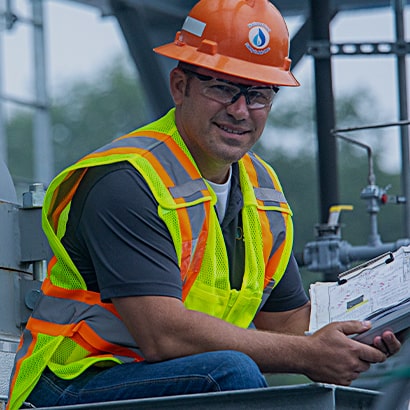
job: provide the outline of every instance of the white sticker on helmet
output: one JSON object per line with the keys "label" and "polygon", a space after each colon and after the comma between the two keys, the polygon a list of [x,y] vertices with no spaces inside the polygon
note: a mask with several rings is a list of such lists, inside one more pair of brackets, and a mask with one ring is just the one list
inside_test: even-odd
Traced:
{"label": "white sticker on helmet", "polygon": [[262,55],[268,53],[270,50],[269,44],[270,40],[270,34],[269,34],[271,30],[266,24],[258,22],[255,22],[248,24],[249,29],[248,40],[249,40],[245,45],[249,51],[255,54]]}
{"label": "white sticker on helmet", "polygon": [[182,30],[186,31],[199,37],[201,37],[206,26],[206,23],[200,21],[196,19],[189,16],[187,16],[182,27]]}

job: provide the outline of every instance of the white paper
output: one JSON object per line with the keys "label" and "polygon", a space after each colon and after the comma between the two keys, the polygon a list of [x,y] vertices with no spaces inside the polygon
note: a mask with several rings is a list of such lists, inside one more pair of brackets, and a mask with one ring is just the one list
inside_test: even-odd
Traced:
{"label": "white paper", "polygon": [[390,255],[384,255],[349,271],[341,275],[341,279],[346,279],[346,283],[340,285],[336,282],[318,282],[310,286],[310,295],[312,304],[309,333],[312,333],[330,322],[348,320],[364,320],[375,311],[396,305],[410,297],[410,246],[401,248],[392,254],[395,259],[390,263],[385,263]]}

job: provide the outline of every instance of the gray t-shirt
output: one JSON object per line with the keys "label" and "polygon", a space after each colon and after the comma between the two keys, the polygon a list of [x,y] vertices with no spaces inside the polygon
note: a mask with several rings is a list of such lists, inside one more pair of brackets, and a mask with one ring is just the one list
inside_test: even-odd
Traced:
{"label": "gray t-shirt", "polygon": [[[126,162],[90,168],[87,172],[73,198],[65,234],[62,242],[85,281],[89,290],[100,292],[102,301],[109,302],[112,297],[142,296],[167,296],[181,299],[182,285],[177,257],[171,236],[165,224],[159,217],[157,211],[157,203],[145,180],[133,166]],[[234,163],[233,168],[231,190],[224,219],[221,225],[228,253],[231,287],[240,288],[243,274],[244,250],[241,234],[241,212],[243,202],[238,180],[238,166]],[[292,255],[284,276],[267,301],[262,310],[267,311],[286,311],[302,306],[308,299],[302,285],[298,267]]]}

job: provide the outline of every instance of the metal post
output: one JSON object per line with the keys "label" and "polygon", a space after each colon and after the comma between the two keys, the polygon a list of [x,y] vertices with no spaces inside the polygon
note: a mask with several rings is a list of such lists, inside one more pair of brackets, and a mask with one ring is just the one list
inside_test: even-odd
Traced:
{"label": "metal post", "polygon": [[[409,125],[404,125],[400,127],[401,147],[402,175],[402,184],[403,194],[407,200],[404,207],[404,232],[405,237],[410,237],[410,153],[409,130]],[[399,120],[408,120],[407,78],[406,80],[406,59],[405,48],[403,48],[403,53],[397,55],[398,96],[399,98]],[[404,9],[404,0],[394,0],[395,21],[396,35],[396,40],[400,51],[400,45],[405,45]]]}
{"label": "metal post", "polygon": [[[322,223],[326,222],[330,206],[338,203],[338,183],[336,139],[331,134],[331,130],[335,128],[335,120],[331,62],[330,51],[327,56],[316,56],[314,61],[316,101],[316,115],[318,146],[318,150],[321,220]],[[315,42],[321,42],[330,44],[329,26],[331,18],[331,14],[329,4],[329,0],[310,0],[310,10],[312,21],[312,40]]]}
{"label": "metal post", "polygon": [[51,123],[49,109],[49,101],[46,86],[46,67],[45,48],[43,18],[43,0],[32,0],[32,5],[34,40],[34,60],[36,100],[37,104],[35,109],[33,134],[34,144],[34,179],[38,182],[48,184],[52,178],[54,173],[54,157],[52,143]]}
{"label": "metal post", "polygon": [[[3,74],[2,70],[3,60],[3,31],[6,27],[6,15],[4,10],[4,16],[0,15],[0,76],[0,160],[7,164],[8,155],[7,154],[7,142],[6,127],[4,111],[4,104],[2,96],[3,96]],[[2,13],[2,10],[0,10],[0,13]]]}

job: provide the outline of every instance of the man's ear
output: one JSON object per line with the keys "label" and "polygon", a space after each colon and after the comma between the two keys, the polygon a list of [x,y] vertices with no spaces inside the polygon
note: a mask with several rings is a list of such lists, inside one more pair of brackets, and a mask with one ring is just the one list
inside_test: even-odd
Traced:
{"label": "man's ear", "polygon": [[185,97],[188,80],[187,76],[180,68],[176,67],[171,71],[170,76],[170,91],[175,104],[176,105],[180,105]]}

